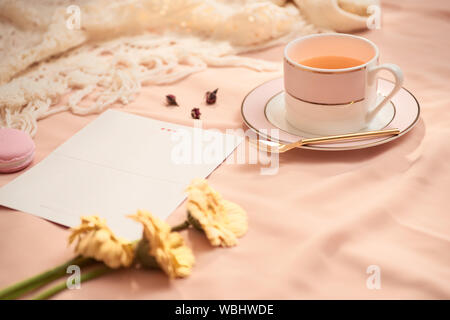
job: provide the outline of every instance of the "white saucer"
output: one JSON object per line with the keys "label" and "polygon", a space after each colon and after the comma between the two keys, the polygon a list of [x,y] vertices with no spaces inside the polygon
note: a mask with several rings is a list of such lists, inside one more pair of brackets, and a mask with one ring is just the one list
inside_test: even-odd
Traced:
{"label": "white saucer", "polygon": [[[310,138],[324,136],[324,134],[321,135],[313,134],[295,127],[290,124],[286,119],[285,98],[285,92],[283,91],[271,98],[266,105],[264,112],[268,121],[281,130],[291,134],[306,138]],[[378,130],[385,128],[393,121],[396,111],[395,105],[390,100],[389,104],[382,109],[367,126],[359,131],[360,132]],[[379,94],[377,100],[377,105],[385,97]]]}
{"label": "white saucer", "polygon": [[[269,140],[287,144],[295,142],[303,138],[310,138],[324,135],[313,134],[292,126],[286,119],[285,114],[284,95],[283,78],[278,78],[267,82],[259,86],[253,90],[244,98],[241,111],[244,121],[247,125],[250,128],[263,138]],[[402,132],[396,136],[376,138],[338,143],[334,143],[309,146],[302,146],[302,148],[327,151],[361,149],[385,143],[396,139],[410,130],[417,122],[420,112],[420,108],[418,103],[414,96],[403,87],[391,100],[390,103],[360,132],[367,131],[396,128]],[[380,79],[378,84],[379,100],[393,88],[393,84],[390,80]]]}

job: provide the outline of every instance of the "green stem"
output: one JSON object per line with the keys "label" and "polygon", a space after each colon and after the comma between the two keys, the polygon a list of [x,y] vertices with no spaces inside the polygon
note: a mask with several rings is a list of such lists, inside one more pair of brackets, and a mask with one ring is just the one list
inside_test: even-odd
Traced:
{"label": "green stem", "polygon": [[[90,258],[86,258],[78,255],[77,257],[62,264],[32,277],[16,283],[4,289],[0,290],[0,300],[7,299],[15,299],[31,291],[39,288],[57,279],[66,274],[67,267],[71,265],[86,266],[95,263],[96,261]],[[41,295],[44,296],[46,293],[49,297],[65,289],[65,283],[61,283],[45,292]],[[190,224],[188,220],[187,220],[182,223],[171,228],[171,231],[181,231],[189,228]],[[95,278],[106,272],[105,270],[97,274],[94,270],[92,275],[90,272],[80,278],[86,281]],[[41,298],[40,294],[37,298]],[[134,241],[138,243],[138,240]]]}
{"label": "green stem", "polygon": [[94,260],[80,256],[79,256],[66,262],[58,266],[39,274],[32,277],[16,283],[0,291],[0,299],[14,299],[21,296],[26,293],[30,291],[38,288],[66,274],[67,267],[71,265],[85,266],[94,262]]}
{"label": "green stem", "polygon": [[189,221],[187,220],[182,223],[171,228],[172,233],[173,232],[180,231],[187,229],[190,225]]}
{"label": "green stem", "polygon": [[17,290],[8,295],[3,297],[2,300],[13,300],[19,298],[24,295],[30,292],[32,292],[36,290],[41,287],[42,287],[58,278],[59,278],[59,275],[54,277],[42,280],[26,287]]}
{"label": "green stem", "polygon": [[[64,290],[68,287],[66,281],[64,281],[34,297],[33,300],[42,300],[47,299]],[[113,271],[115,269],[108,268],[108,267],[104,265],[94,270],[87,273],[81,275],[80,279],[80,283],[88,281],[96,278],[106,273]]]}

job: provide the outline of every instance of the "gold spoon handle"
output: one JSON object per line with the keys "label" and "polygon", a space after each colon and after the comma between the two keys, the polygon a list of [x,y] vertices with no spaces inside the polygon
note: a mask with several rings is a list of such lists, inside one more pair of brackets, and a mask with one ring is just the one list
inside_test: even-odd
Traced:
{"label": "gold spoon handle", "polygon": [[301,140],[300,145],[308,145],[325,143],[334,142],[341,142],[351,140],[355,140],[367,138],[372,138],[390,135],[397,135],[401,132],[399,129],[389,129],[387,130],[371,131],[339,135],[322,137],[305,139]]}

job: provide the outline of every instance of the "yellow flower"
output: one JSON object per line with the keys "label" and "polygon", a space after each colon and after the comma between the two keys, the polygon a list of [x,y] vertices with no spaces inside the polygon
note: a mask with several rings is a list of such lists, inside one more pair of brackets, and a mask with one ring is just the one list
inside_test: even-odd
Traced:
{"label": "yellow flower", "polygon": [[183,277],[188,276],[191,272],[195,259],[190,248],[185,245],[184,240],[178,232],[171,232],[171,227],[165,222],[153,216],[148,212],[143,210],[138,210],[137,214],[129,216],[129,217],[142,224],[144,232],[144,237],[148,244],[148,254],[156,259],[158,265],[170,278]]}
{"label": "yellow flower", "polygon": [[238,205],[230,201],[224,200],[221,195],[209,186],[206,180],[200,179],[195,179],[187,189],[188,197],[187,209],[189,214],[189,218],[192,224],[198,228],[202,229],[213,246],[223,246],[228,247],[236,245],[238,241],[237,238],[243,236],[246,232],[248,228],[247,215],[245,211]]}
{"label": "yellow flower", "polygon": [[125,239],[116,237],[106,224],[106,221],[96,216],[90,216],[86,217],[82,217],[80,226],[71,229],[72,233],[69,238],[69,245],[77,238],[77,243],[75,247],[75,252],[85,257],[90,257],[103,262],[111,268],[118,268],[122,266],[127,267],[132,264],[134,257],[134,251],[133,244]]}

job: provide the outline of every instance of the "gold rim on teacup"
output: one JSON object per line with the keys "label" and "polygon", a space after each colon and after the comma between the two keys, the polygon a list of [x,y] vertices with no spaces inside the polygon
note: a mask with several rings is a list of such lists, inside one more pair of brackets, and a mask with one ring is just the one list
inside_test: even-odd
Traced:
{"label": "gold rim on teacup", "polygon": [[[309,35],[292,41],[284,48],[284,75],[286,119],[293,127],[306,129],[310,132],[315,134],[322,133],[328,135],[342,134],[348,132],[354,132],[366,127],[387,104],[392,97],[401,89],[403,81],[403,74],[400,68],[393,64],[379,64],[379,50],[373,42],[362,37],[352,35],[332,33]],[[377,101],[377,78],[380,70],[388,70],[395,78],[395,85],[392,91],[381,101]],[[335,64],[331,61],[346,60],[354,61]],[[322,63],[308,65],[315,60]],[[344,68],[332,69],[340,66]]]}
{"label": "gold rim on teacup", "polygon": [[[359,36],[353,35],[334,33],[325,33],[321,34],[314,34],[296,39],[287,44],[284,50],[284,60],[290,65],[296,68],[302,69],[302,70],[316,73],[331,74],[339,74],[343,73],[359,71],[359,70],[366,69],[369,64],[376,60],[378,63],[379,57],[379,50],[377,46],[371,41],[365,38]],[[370,45],[374,50],[374,56],[369,60],[358,66],[353,67],[349,68],[335,69],[328,69],[316,68],[303,65],[294,61],[289,57],[288,52],[290,47],[301,41],[305,41],[311,38],[324,37],[332,37],[330,36],[337,37],[357,39],[364,41]]]}

